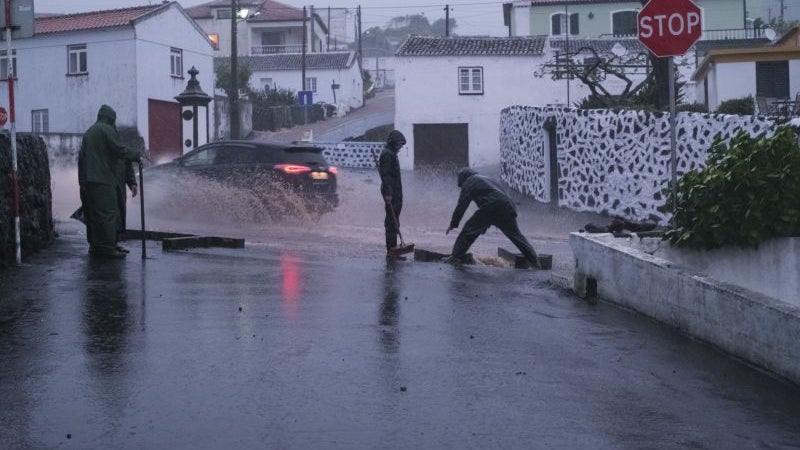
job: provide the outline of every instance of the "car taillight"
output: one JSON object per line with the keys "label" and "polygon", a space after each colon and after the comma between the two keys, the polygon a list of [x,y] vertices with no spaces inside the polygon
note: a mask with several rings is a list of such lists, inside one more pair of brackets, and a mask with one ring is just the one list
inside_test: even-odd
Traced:
{"label": "car taillight", "polygon": [[327,171],[333,174],[338,174],[338,169],[336,167],[330,166]]}
{"label": "car taillight", "polygon": [[275,165],[275,169],[283,172],[289,174],[297,174],[311,172],[311,168],[306,166],[298,165],[285,164]]}

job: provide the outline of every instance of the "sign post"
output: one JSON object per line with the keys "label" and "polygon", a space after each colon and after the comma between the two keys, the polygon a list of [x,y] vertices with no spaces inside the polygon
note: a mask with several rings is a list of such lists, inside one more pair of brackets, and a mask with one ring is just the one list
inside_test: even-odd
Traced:
{"label": "sign post", "polygon": [[657,57],[668,57],[669,96],[670,102],[671,187],[673,202],[673,214],[677,204],[677,171],[676,138],[675,83],[674,56],[680,56],[686,53],[702,35],[702,10],[691,0],[650,0],[637,14],[637,32],[639,41]]}

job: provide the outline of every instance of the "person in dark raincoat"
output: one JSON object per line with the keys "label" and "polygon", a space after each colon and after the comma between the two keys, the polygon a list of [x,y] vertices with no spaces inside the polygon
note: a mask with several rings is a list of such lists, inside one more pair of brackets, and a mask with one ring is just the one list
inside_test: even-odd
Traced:
{"label": "person in dark raincoat", "polygon": [[117,176],[118,182],[116,191],[119,214],[117,237],[117,244],[116,249],[122,252],[129,253],[128,249],[119,243],[121,235],[126,229],[127,201],[127,197],[126,188],[131,191],[131,195],[134,199],[138,192],[138,185],[136,179],[132,161],[126,160],[119,160],[117,168]]}
{"label": "person in dark raincoat", "polygon": [[387,257],[401,259],[402,257],[392,252],[393,248],[397,247],[397,240],[400,216],[403,203],[403,197],[401,175],[398,154],[399,150],[405,145],[406,139],[400,131],[392,130],[389,135],[384,149],[380,155],[378,164],[381,181],[381,192],[385,205],[385,218],[384,222]]}
{"label": "person in dark raincoat", "polygon": [[519,230],[517,222],[517,212],[513,202],[498,182],[490,177],[480,175],[467,167],[459,171],[457,181],[458,186],[461,190],[457,205],[453,213],[449,227],[445,234],[457,228],[470,203],[474,201],[479,208],[466,223],[456,239],[448,262],[458,262],[462,261],[470,247],[479,236],[487,231],[490,226],[494,225],[504,233],[528,260],[532,267],[539,268],[538,257],[532,246]]}
{"label": "person in dark raincoat", "polygon": [[78,173],[81,201],[85,216],[87,229],[87,237],[90,247],[89,251],[92,256],[111,258],[123,258],[126,254],[116,249],[120,213],[117,201],[117,187],[119,183],[117,168],[121,160],[138,161],[141,157],[141,153],[123,145],[115,128],[116,113],[109,105],[102,105],[97,115],[97,121],[84,133],[78,159]]}

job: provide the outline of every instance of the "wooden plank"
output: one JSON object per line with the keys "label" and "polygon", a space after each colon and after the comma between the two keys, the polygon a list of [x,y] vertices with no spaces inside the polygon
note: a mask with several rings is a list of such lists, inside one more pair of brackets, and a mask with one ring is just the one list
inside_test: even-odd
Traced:
{"label": "wooden plank", "polygon": [[[181,233],[163,232],[146,230],[144,233],[146,240],[161,240],[167,238],[171,238],[190,237],[194,235]],[[128,229],[123,232],[121,236],[123,240],[140,240],[142,237],[142,231],[135,229]]]}
{"label": "wooden plank", "polygon": [[162,250],[168,251],[171,250],[183,250],[191,248],[208,248],[212,247],[233,248],[244,248],[245,243],[244,239],[207,236],[189,236],[187,237],[166,238],[162,240]]}
{"label": "wooden plank", "polygon": [[[527,259],[521,253],[515,253],[499,247],[498,250],[498,256],[512,264],[515,268],[522,269],[526,269],[530,268],[530,264]],[[537,255],[540,268],[543,270],[548,270],[552,268],[552,255],[541,253]]]}

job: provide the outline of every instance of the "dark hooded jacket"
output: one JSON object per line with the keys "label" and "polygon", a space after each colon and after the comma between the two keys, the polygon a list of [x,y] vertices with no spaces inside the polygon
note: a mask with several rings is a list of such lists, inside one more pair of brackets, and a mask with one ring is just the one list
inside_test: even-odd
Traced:
{"label": "dark hooded jacket", "polygon": [[403,134],[400,131],[394,130],[388,136],[386,145],[379,158],[379,169],[381,180],[381,194],[384,196],[392,196],[394,201],[400,201],[402,198],[402,185],[399,161],[397,154],[400,147],[405,144],[406,140]]}
{"label": "dark hooded jacket", "polygon": [[78,177],[80,183],[97,183],[116,186],[119,181],[117,171],[119,160],[137,161],[141,156],[140,152],[129,148],[122,144],[115,126],[116,113],[109,105],[102,105],[99,110],[96,122],[84,133],[78,160]]}
{"label": "dark hooded jacket", "polygon": [[471,201],[474,201],[479,209],[494,208],[516,211],[513,202],[498,182],[489,177],[480,175],[468,168],[464,168],[459,171],[458,178],[458,185],[461,189],[457,205],[453,213],[450,225],[451,228],[457,228]]}

